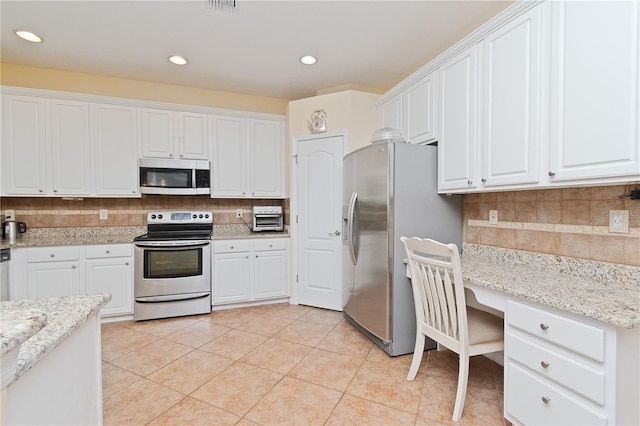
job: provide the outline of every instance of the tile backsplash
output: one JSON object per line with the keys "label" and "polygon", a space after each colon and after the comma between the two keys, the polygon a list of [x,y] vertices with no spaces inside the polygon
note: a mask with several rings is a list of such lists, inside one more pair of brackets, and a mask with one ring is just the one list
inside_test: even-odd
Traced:
{"label": "tile backsplash", "polygon": [[[572,188],[468,194],[464,195],[464,242],[469,243],[552,254],[636,266],[640,266],[640,200],[619,197],[629,190],[625,185],[620,186]],[[629,233],[609,233],[609,210],[629,210]],[[498,222],[495,226],[489,223],[489,210],[498,210]]]}
{"label": "tile backsplash", "polygon": [[[3,197],[1,201],[1,214],[6,209],[15,209],[16,220],[25,221],[30,228],[50,228],[116,226],[141,226],[147,224],[147,212],[154,210],[205,210],[214,212],[214,224],[218,225],[243,223],[235,214],[237,209],[242,209],[244,221],[252,223],[252,208],[256,205],[273,205],[282,206],[285,213],[285,223],[289,225],[289,199],[215,199],[204,196],[153,196],[130,199],[120,198],[87,198],[79,200],[65,200],[61,198],[39,198]],[[102,221],[99,216],[100,209],[107,209],[108,218]]]}

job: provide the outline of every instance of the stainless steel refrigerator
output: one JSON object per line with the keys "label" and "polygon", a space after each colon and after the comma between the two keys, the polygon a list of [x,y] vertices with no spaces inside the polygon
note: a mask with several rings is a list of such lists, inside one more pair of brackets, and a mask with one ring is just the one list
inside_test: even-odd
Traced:
{"label": "stainless steel refrigerator", "polygon": [[462,221],[461,210],[461,196],[437,195],[437,146],[415,145],[382,141],[372,144],[346,155],[344,159],[343,240],[343,305],[345,318],[355,326],[391,356],[401,355],[414,352],[416,325],[411,283],[406,276],[404,260],[407,256],[399,237],[408,236],[428,237],[442,242],[455,243],[461,248]]}

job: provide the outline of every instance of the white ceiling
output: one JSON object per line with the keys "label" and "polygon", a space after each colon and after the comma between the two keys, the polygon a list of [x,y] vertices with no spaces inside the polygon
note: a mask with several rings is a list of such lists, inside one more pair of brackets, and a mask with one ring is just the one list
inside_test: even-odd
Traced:
{"label": "white ceiling", "polygon": [[[316,95],[317,91],[342,86],[377,88],[381,92],[387,90],[508,5],[508,0],[486,1],[237,1],[236,13],[227,13],[210,8],[208,0],[148,1],[13,1],[1,0],[0,5],[1,35],[1,61],[7,63],[39,67],[294,100]],[[12,32],[17,29],[27,29],[44,37],[44,43],[34,44],[18,39]],[[181,67],[170,64],[166,58],[175,53],[189,59],[189,64]],[[315,66],[303,66],[298,59],[307,53],[319,58]]]}

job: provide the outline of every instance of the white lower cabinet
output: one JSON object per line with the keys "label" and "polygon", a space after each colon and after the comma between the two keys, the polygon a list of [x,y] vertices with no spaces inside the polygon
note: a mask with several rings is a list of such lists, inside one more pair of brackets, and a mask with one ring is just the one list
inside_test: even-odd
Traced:
{"label": "white lower cabinet", "polygon": [[79,247],[47,247],[45,248],[34,248],[28,249],[26,271],[27,269],[27,293],[25,298],[34,299],[68,296],[82,294],[80,288],[81,265]]}
{"label": "white lower cabinet", "polygon": [[89,246],[85,247],[85,294],[102,293],[110,293],[112,297],[111,301],[101,309],[101,316],[129,314],[133,313],[133,279],[132,248],[131,244],[123,244],[119,245],[111,245]]}
{"label": "white lower cabinet", "polygon": [[595,425],[636,423],[639,417],[637,403],[640,393],[637,378],[640,373],[639,352],[639,334],[637,329],[624,329],[521,301],[508,300],[505,316],[505,400],[504,407],[505,417],[514,424]]}
{"label": "white lower cabinet", "polygon": [[133,313],[133,257],[132,244],[112,244],[108,245],[39,247],[29,248],[16,248],[12,250],[12,256],[9,295],[10,300],[34,299],[100,293],[111,293],[112,299],[101,311],[101,316],[129,315]]}
{"label": "white lower cabinet", "polygon": [[288,240],[283,238],[269,239],[237,240],[222,240],[213,242],[213,254],[212,301],[213,305],[277,298],[288,296],[289,283],[288,254]]}

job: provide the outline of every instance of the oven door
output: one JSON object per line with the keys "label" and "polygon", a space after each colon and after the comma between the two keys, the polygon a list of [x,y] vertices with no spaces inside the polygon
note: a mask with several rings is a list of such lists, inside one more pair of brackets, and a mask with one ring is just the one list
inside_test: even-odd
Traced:
{"label": "oven door", "polygon": [[144,302],[181,300],[202,297],[211,293],[211,249],[209,240],[179,240],[181,241],[135,242],[134,285],[134,296],[137,301]]}

